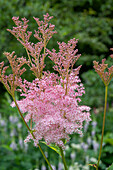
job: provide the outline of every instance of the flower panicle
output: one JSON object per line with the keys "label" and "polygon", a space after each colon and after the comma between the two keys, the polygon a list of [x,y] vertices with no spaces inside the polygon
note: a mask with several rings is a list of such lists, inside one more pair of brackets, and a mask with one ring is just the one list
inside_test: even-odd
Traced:
{"label": "flower panicle", "polygon": [[[51,15],[50,17],[48,13],[45,15],[44,16],[44,21],[39,21],[39,18],[33,17],[37,23],[38,25],[38,31],[35,30],[34,36],[39,42],[35,44],[29,41],[30,37],[31,37],[32,33],[31,31],[27,31],[29,19],[28,21],[25,17],[20,20],[19,21],[19,17],[13,17],[12,19],[14,22],[16,26],[17,27],[13,27],[13,29],[7,29],[10,33],[14,35],[17,39],[25,48],[29,59],[29,63],[28,65],[33,72],[34,75],[39,78],[42,76],[42,72],[45,66],[44,63],[45,58],[47,54],[45,53],[45,49],[49,41],[55,33],[58,33],[54,30],[55,26],[48,22],[53,18]],[[43,48],[44,50],[44,55],[41,54],[42,50]]]}
{"label": "flower panicle", "polygon": [[[95,70],[98,74],[102,80],[106,87],[107,86],[108,86],[113,76],[113,67],[112,65],[109,69],[108,66],[108,64],[105,64],[106,59],[102,59],[102,63],[100,65],[99,62],[95,61],[93,62],[94,64],[94,68]],[[113,51],[113,48],[110,49]],[[113,58],[112,54],[111,57],[112,58]]]}
{"label": "flower panicle", "polygon": [[35,30],[35,32],[34,37],[38,39],[40,41],[44,41],[45,45],[47,45],[47,44],[52,37],[53,35],[54,34],[58,32],[54,31],[55,25],[50,24],[52,23],[49,24],[49,22],[53,17],[54,16],[49,16],[48,12],[45,16],[44,14],[44,21],[39,21],[39,18],[33,17],[37,23],[38,25],[38,31]]}
{"label": "flower panicle", "polygon": [[78,49],[75,50],[76,45],[78,41],[77,39],[76,41],[75,38],[71,39],[70,42],[69,40],[67,44],[63,42],[62,43],[58,42],[59,47],[59,51],[57,54],[56,51],[54,48],[51,53],[51,51],[47,49],[47,53],[51,56],[48,57],[55,63],[54,70],[58,71],[59,73],[62,77],[66,77],[67,75],[67,74],[71,73],[71,69],[72,70],[74,65],[81,55],[80,54],[76,54],[78,51]]}
{"label": "flower panicle", "polygon": [[12,53],[4,52],[4,54],[7,58],[10,64],[12,70],[12,74],[6,75],[6,70],[10,67],[8,66],[4,66],[4,62],[1,62],[0,65],[0,80],[4,85],[10,94],[14,95],[14,92],[18,86],[22,83],[21,76],[26,70],[23,66],[25,64],[27,64],[26,58],[25,60],[23,57],[19,58],[18,59],[16,55],[14,55],[15,52],[13,51]]}
{"label": "flower panicle", "polygon": [[12,17],[13,22],[15,23],[16,27],[13,27],[12,31],[11,29],[7,29],[7,31],[8,31],[16,37],[18,41],[22,42],[21,43],[25,41],[25,40],[28,41],[29,41],[30,37],[31,37],[32,33],[31,31],[27,31],[28,25],[27,23],[30,21],[28,20],[24,17],[24,19],[23,17],[21,22],[19,19],[19,17]]}
{"label": "flower panicle", "polygon": [[[52,53],[51,51],[47,49],[47,52],[50,56],[49,57],[55,64],[53,68],[54,68],[54,70],[58,72],[64,81],[67,80],[65,81],[67,81],[65,90],[65,94],[69,93],[68,92],[68,86],[69,76],[73,70],[73,67],[76,62],[80,56],[80,54],[76,54],[78,51],[78,49],[75,50],[76,45],[78,41],[77,39],[76,41],[74,37],[73,39],[69,40],[67,44],[63,42],[62,43],[58,42],[59,47],[59,51],[57,54],[55,49],[52,50]],[[78,68],[74,70],[73,74],[76,76],[78,74],[81,67],[80,65]],[[63,83],[63,88],[64,86],[64,82]]]}

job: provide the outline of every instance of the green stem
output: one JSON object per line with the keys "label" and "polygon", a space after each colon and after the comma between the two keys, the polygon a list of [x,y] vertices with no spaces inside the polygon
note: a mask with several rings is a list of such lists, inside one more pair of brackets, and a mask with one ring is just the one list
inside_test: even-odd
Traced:
{"label": "green stem", "polygon": [[60,149],[61,155],[63,162],[65,170],[68,170],[65,159],[63,151],[61,147],[59,147]]}
{"label": "green stem", "polygon": [[[44,52],[43,63],[44,63],[45,58],[45,54],[46,50],[45,52],[46,48],[46,44],[47,46],[45,36],[43,34],[44,38]],[[42,64],[40,72],[40,80],[42,78],[43,66]]]}
{"label": "green stem", "polygon": [[[35,139],[35,137],[33,133],[29,127],[24,119],[24,118],[20,110],[16,101],[15,97],[13,97],[13,99],[17,108],[22,119],[29,132],[31,133],[34,139]],[[38,144],[37,144],[42,154],[50,169],[51,170],[53,170],[50,163],[49,162],[44,153],[40,145]]]}
{"label": "green stem", "polygon": [[24,118],[17,103],[15,97],[13,97],[13,99],[17,108],[20,115],[25,125],[29,131],[30,133],[31,130],[24,119]]}
{"label": "green stem", "polygon": [[28,51],[26,47],[25,47],[29,60],[32,65],[32,62]]}
{"label": "green stem", "polygon": [[105,99],[104,112],[103,122],[102,131],[101,141],[99,155],[97,165],[96,170],[98,170],[99,163],[101,156],[102,146],[104,133],[105,121],[106,112],[107,104],[107,98],[108,86],[106,84],[105,89]]}
{"label": "green stem", "polygon": [[38,146],[42,154],[48,165],[50,169],[50,170],[54,170],[53,169],[51,166],[51,165],[45,155],[40,145],[38,143]]}

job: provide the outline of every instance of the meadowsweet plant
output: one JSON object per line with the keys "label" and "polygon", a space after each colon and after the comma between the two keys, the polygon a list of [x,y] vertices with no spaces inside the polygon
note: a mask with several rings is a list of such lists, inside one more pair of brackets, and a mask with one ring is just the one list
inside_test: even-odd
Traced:
{"label": "meadowsweet plant", "polygon": [[[89,122],[90,120],[90,109],[88,106],[80,105],[81,97],[85,92],[83,85],[78,75],[79,75],[80,65],[77,69],[73,68],[76,62],[80,56],[77,52],[76,45],[78,41],[74,39],[69,40],[67,44],[63,42],[61,43],[58,42],[59,48],[58,53],[54,48],[51,52],[48,48],[47,50],[47,45],[49,41],[56,32],[54,29],[55,26],[48,22],[53,18],[47,14],[44,17],[44,21],[39,21],[39,19],[34,17],[35,20],[38,25],[38,30],[35,30],[34,37],[39,41],[35,44],[30,42],[30,38],[33,32],[27,31],[28,25],[28,21],[25,17],[20,20],[19,21],[19,17],[14,17],[12,18],[16,26],[12,30],[8,29],[8,31],[12,33],[23,46],[26,50],[29,59],[23,57],[19,58],[15,55],[15,52],[9,53],[4,51],[4,55],[5,55],[9,61],[12,71],[13,72],[9,75],[6,74],[8,67],[4,66],[4,62],[0,62],[0,80],[4,85],[7,90],[12,97],[14,101],[11,105],[12,107],[16,106],[23,121],[29,132],[24,142],[29,142],[32,140],[34,141],[34,145],[39,148],[50,169],[53,169],[40,146],[40,142],[44,143],[50,147],[53,143],[52,148],[55,150],[61,155],[63,162],[65,170],[68,170],[66,163],[63,151],[65,148],[65,143],[70,140],[70,135],[74,133],[82,134],[83,123],[84,121]],[[26,80],[22,80],[21,75],[27,70],[23,67],[26,63],[28,65],[35,76],[35,78],[31,83]],[[54,63],[54,69],[57,73],[44,72],[43,70],[45,66],[44,60],[48,56]],[[15,91],[20,91],[20,96],[24,97],[20,100],[16,100],[15,95]],[[59,148],[59,152],[55,147]]]}
{"label": "meadowsweet plant", "polygon": [[[108,86],[113,76],[113,65],[109,68],[108,69],[108,64],[105,64],[106,59],[102,59],[102,64],[98,64],[100,63],[95,61],[93,62],[94,64],[94,68],[95,70],[98,74],[102,80],[105,86],[105,97],[104,112],[103,120],[102,133],[101,138],[100,149],[99,153],[98,160],[97,164],[92,165],[97,169],[95,170],[98,170],[100,160],[101,156],[102,148],[103,140],[104,132],[105,122],[106,112],[107,104],[107,100]],[[110,57],[113,58],[113,54],[111,54]],[[113,48],[110,49],[113,51]]]}

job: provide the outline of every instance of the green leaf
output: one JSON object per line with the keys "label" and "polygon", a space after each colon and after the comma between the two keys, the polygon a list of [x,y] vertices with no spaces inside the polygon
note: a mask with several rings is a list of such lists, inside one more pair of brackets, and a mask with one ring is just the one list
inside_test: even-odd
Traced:
{"label": "green leaf", "polygon": [[14,150],[10,147],[6,145],[1,145],[0,148],[2,148],[6,149],[10,151],[12,151]]}
{"label": "green leaf", "polygon": [[107,170],[113,170],[113,162],[112,165],[107,168]]}
{"label": "green leaf", "polygon": [[105,142],[110,144],[113,145],[113,139],[109,138],[108,140],[108,138],[104,140]]}
{"label": "green leaf", "polygon": [[60,149],[59,147],[54,144],[47,145],[46,142],[42,141],[40,142],[44,144],[56,152],[61,156]]}

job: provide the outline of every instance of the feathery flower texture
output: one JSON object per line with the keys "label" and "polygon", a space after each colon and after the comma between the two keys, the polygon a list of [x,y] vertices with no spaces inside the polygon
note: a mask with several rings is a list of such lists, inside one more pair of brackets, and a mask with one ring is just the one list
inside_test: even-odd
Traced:
{"label": "feathery flower texture", "polygon": [[[28,142],[32,139],[36,147],[40,140],[44,140],[48,144],[54,143],[60,147],[64,148],[64,141],[69,141],[71,134],[75,133],[82,134],[83,122],[85,121],[90,122],[90,112],[89,114],[90,108],[87,106],[81,106],[80,103],[81,99],[80,98],[85,92],[83,85],[80,80],[78,75],[81,65],[75,70],[73,67],[80,56],[76,54],[78,50],[74,50],[78,41],[72,38],[67,44],[63,42],[58,44],[59,46],[59,50],[58,54],[53,48],[52,52],[46,48],[47,43],[51,37],[55,33],[53,30],[54,26],[50,25],[47,30],[48,22],[51,18],[48,14],[44,15],[45,21],[45,27],[43,21],[41,22],[37,17],[35,19],[39,26],[39,30],[43,36],[42,38],[39,34],[40,33],[35,31],[35,37],[43,44],[41,47],[34,45],[32,47],[31,43],[27,42],[29,40],[28,35],[24,34],[26,37],[26,42],[22,42],[29,52],[30,55],[32,56],[31,65],[28,64],[33,72],[32,65],[33,67],[33,61],[36,67],[35,72],[36,78],[31,83],[26,80],[22,81],[22,79],[19,79],[19,89],[18,89],[16,85],[16,90],[18,90],[21,92],[21,96],[23,96],[23,100],[17,101],[17,103],[22,113],[25,114],[25,121],[27,122],[31,121],[31,130],[35,138],[29,133],[24,142]],[[57,74],[48,72],[43,72],[42,76],[36,73],[36,70],[39,74],[42,69],[45,56],[42,55],[43,62],[38,62],[39,56],[42,57],[39,54],[42,47],[47,51],[44,55],[49,55],[49,57],[55,64],[53,69],[59,73]],[[13,34],[19,38],[25,30],[18,25],[18,31],[14,28]],[[15,21],[16,25],[18,21],[18,17]],[[3,74],[0,74],[0,75],[3,81]],[[13,102],[11,106],[16,106]],[[46,19],[49,17],[49,20]],[[33,60],[36,59],[36,62]],[[27,62],[30,63],[30,60]],[[0,65],[3,67],[3,64]],[[41,64],[41,67],[38,66]]]}

